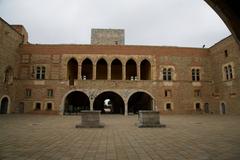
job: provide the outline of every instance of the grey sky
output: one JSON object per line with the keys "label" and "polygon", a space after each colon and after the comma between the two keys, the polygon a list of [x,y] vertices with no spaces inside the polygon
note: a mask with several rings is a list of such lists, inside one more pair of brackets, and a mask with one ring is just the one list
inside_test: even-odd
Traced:
{"label": "grey sky", "polygon": [[90,34],[91,28],[108,28],[125,29],[125,44],[150,45],[187,46],[192,47],[202,47],[203,43],[208,47],[231,34],[226,26],[213,10],[202,0],[0,0],[0,16],[11,24],[23,24],[29,33],[29,41],[32,43],[73,43],[90,44]]}

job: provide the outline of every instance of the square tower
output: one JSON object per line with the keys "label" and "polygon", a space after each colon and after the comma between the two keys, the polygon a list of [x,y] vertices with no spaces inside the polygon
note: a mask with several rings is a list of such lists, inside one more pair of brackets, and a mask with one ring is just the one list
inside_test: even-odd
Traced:
{"label": "square tower", "polygon": [[124,30],[122,29],[92,29],[91,32],[91,44],[94,45],[124,45],[125,43],[124,37],[125,39]]}

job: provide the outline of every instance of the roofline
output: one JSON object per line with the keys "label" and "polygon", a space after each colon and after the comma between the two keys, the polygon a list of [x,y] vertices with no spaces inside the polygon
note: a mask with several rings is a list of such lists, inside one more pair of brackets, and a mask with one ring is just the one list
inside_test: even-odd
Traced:
{"label": "roofline", "polygon": [[209,48],[209,49],[212,48],[220,43],[233,36],[231,33],[230,35],[224,38],[217,42],[213,45],[210,47]]}
{"label": "roofline", "polygon": [[[0,16],[0,20],[6,24],[7,25],[18,34],[22,37],[24,36],[21,34],[13,27],[8,23],[1,17]],[[19,25],[22,26],[24,25]]]}
{"label": "roofline", "polygon": [[164,46],[148,45],[100,45],[84,44],[41,44],[35,43],[37,44],[30,43],[28,44],[24,44],[23,47],[24,45],[29,46],[27,45],[32,46],[51,46],[55,47],[59,46],[59,47],[63,46],[61,47],[68,46],[82,46],[91,47],[89,46],[98,47],[143,47],[152,48],[150,47],[159,48],[172,48],[187,49],[194,49],[207,50],[210,48],[205,48],[189,47],[173,46]]}

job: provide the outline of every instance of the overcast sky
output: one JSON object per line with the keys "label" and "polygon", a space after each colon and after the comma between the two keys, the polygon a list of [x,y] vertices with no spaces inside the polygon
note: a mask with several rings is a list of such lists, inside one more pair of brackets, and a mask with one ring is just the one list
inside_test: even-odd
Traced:
{"label": "overcast sky", "polygon": [[0,16],[10,24],[23,24],[28,31],[30,43],[73,43],[90,44],[91,28],[104,28],[125,29],[125,44],[150,45],[185,46],[188,47],[200,47],[204,44],[209,47],[230,34],[229,30],[215,12],[202,0],[0,0]]}

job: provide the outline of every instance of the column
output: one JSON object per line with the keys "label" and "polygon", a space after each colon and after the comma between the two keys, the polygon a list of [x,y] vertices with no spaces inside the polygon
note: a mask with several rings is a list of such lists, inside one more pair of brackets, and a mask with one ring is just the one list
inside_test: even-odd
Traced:
{"label": "column", "polygon": [[140,68],[140,64],[137,64],[137,79],[140,80],[141,78]]}
{"label": "column", "polygon": [[126,65],[122,65],[122,80],[126,80]]}
{"label": "column", "polygon": [[111,80],[111,64],[108,64],[107,77],[108,80]]}
{"label": "column", "polygon": [[94,100],[90,100],[90,111],[93,111],[93,104]]}
{"label": "column", "polygon": [[96,64],[93,64],[93,80],[96,80]]}
{"label": "column", "polygon": [[127,116],[128,116],[128,104],[129,103],[125,102],[125,108],[124,113],[125,111],[124,115]]}
{"label": "column", "polygon": [[82,70],[82,66],[80,65],[78,65],[78,79],[81,80],[82,80],[82,76],[81,72]]}

